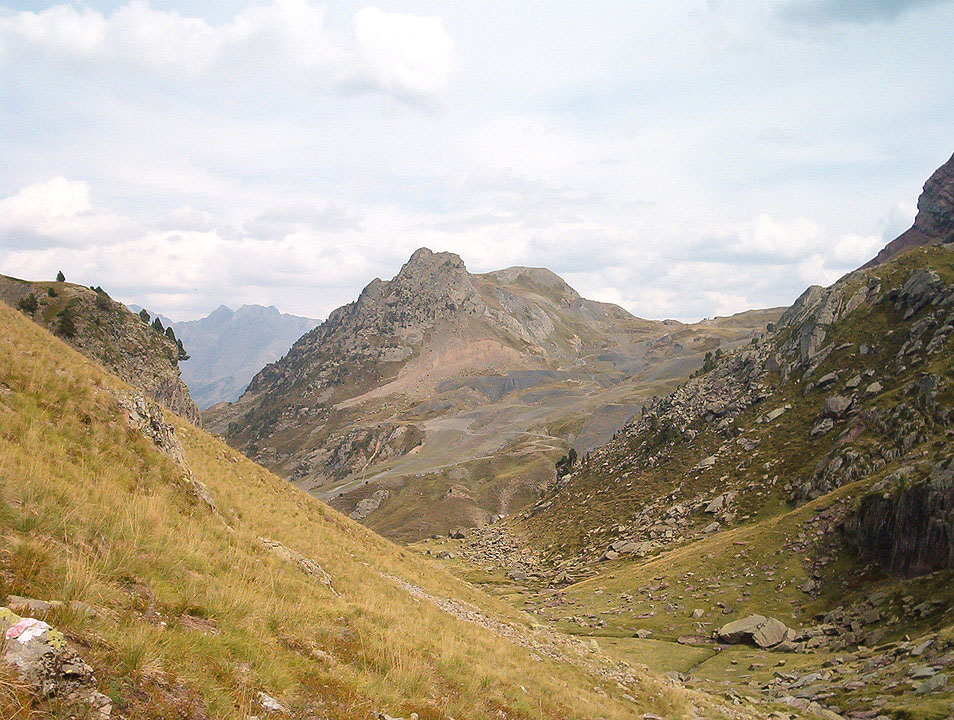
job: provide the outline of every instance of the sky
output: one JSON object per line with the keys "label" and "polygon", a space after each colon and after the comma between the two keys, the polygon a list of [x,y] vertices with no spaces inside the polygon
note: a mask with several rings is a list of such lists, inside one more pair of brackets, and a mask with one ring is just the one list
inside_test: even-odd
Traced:
{"label": "sky", "polygon": [[810,284],[828,284],[864,262],[912,222],[921,185],[954,150],[954,0],[636,0],[329,3],[300,0],[150,0],[47,3],[0,0],[0,274],[50,280],[61,269],[70,281],[104,287],[113,297],[180,320],[203,316],[220,305],[264,304],[317,319],[350,300],[374,277],[391,278],[418,246],[460,253],[472,273],[520,265],[549,267],[588,298],[618,303],[641,317],[689,320],[790,303]]}

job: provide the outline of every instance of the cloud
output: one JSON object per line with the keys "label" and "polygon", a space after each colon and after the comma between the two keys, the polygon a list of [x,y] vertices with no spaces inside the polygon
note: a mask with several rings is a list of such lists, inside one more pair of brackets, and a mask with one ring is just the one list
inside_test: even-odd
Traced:
{"label": "cloud", "polygon": [[14,12],[0,7],[0,67],[16,62],[54,60],[74,67],[118,66],[181,79],[180,74],[207,82],[224,82],[268,73],[299,78],[312,85],[385,94],[404,101],[431,100],[448,90],[454,69],[453,43],[440,18],[385,12],[371,6],[355,13],[351,37],[343,37],[328,28],[324,10],[306,0],[277,0],[240,11],[231,21],[216,25],[172,11],[154,9],[144,0],[134,0],[105,15],[93,9],[59,5],[37,12]]}
{"label": "cloud", "polygon": [[404,13],[386,13],[375,7],[369,7],[356,12],[353,21],[356,61],[354,75],[356,85],[382,89],[398,97],[409,99],[439,96],[448,90],[454,67],[454,43],[439,17],[421,17]]}
{"label": "cloud", "polygon": [[789,0],[778,8],[779,15],[785,19],[808,24],[829,24],[834,23],[857,24],[893,20],[905,13],[926,7],[942,4],[950,0]]}
{"label": "cloud", "polygon": [[118,215],[96,209],[91,205],[89,184],[79,181],[72,181],[63,177],[55,177],[47,181],[23,187],[15,194],[0,200],[0,246],[8,248],[22,247],[29,248],[77,245],[93,241],[104,243],[114,239],[116,234],[129,226],[129,222]]}

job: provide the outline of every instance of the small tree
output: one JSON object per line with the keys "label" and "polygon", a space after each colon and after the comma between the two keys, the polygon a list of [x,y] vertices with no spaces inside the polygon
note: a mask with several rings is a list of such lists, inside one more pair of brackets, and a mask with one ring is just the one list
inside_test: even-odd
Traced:
{"label": "small tree", "polygon": [[55,290],[52,286],[48,286],[50,287],[47,287],[47,295],[50,297],[57,297],[57,294]]}
{"label": "small tree", "polygon": [[165,327],[165,334],[167,338],[174,342],[176,341],[176,337],[172,326]]}
{"label": "small tree", "polygon": [[164,333],[164,328],[158,316],[153,320],[152,325],[153,329],[160,333]]}
{"label": "small tree", "polygon": [[37,312],[39,305],[36,297],[34,293],[29,293],[29,294],[20,299],[17,305],[18,309],[25,314],[32,317]]}
{"label": "small tree", "polygon": [[56,277],[56,281],[59,282],[65,282],[66,280],[64,273],[60,270],[57,274]]}
{"label": "small tree", "polygon": [[66,338],[73,338],[76,334],[77,330],[75,322],[74,310],[68,306],[59,313],[57,326],[56,329],[59,334]]}
{"label": "small tree", "polygon": [[141,309],[138,314],[142,321],[148,324],[150,321],[150,316],[146,309]]}
{"label": "small tree", "polygon": [[180,338],[175,340],[178,350],[177,361],[186,361],[190,359],[190,357],[184,348],[183,344]]}

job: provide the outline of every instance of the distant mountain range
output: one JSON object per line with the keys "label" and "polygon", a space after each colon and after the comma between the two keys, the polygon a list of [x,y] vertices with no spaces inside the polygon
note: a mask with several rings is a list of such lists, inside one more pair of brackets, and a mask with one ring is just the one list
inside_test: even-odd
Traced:
{"label": "distant mountain range", "polygon": [[[196,320],[175,322],[162,315],[157,315],[165,326],[172,326],[176,336],[181,340],[190,358],[181,364],[182,377],[199,407],[206,408],[224,401],[232,401],[241,396],[251,378],[266,365],[282,357],[297,339],[319,324],[318,320],[282,313],[275,306],[245,305],[234,311],[224,304],[207,316]],[[141,307],[132,305],[131,309],[137,313]]]}

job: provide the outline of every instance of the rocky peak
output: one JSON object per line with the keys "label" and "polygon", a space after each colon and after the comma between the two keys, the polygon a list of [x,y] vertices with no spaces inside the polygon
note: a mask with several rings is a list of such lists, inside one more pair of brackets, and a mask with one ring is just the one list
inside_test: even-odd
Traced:
{"label": "rocky peak", "polygon": [[954,240],[954,155],[948,161],[935,171],[925,184],[917,203],[918,211],[912,227],[890,243],[873,259],[864,267],[873,267],[912,247],[933,242],[949,242]]}

